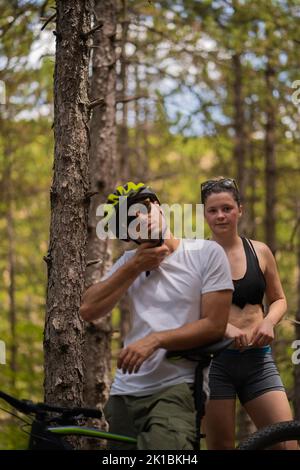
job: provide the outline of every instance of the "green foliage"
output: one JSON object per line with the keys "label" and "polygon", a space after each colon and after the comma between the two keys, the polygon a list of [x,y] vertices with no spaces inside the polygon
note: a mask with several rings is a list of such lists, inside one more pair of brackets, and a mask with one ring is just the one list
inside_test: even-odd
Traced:
{"label": "green foliage", "polygon": [[[5,84],[6,92],[6,103],[0,108],[0,235],[1,239],[0,254],[0,308],[1,312],[0,337],[6,344],[6,365],[1,364],[0,389],[24,398],[35,400],[43,400],[43,354],[42,350],[43,338],[46,280],[46,271],[42,257],[47,253],[49,217],[49,193],[51,174],[53,147],[51,108],[53,63],[50,59],[42,59],[38,62],[32,60],[32,49],[39,47],[40,35],[39,17],[41,4],[37,2],[16,2],[2,1],[0,9],[0,33],[1,37],[0,56],[1,69],[0,78]],[[26,447],[28,435],[20,430],[20,422],[0,410],[0,420],[1,426],[0,449],[21,449]],[[14,348],[16,362],[14,370],[12,366]]]}

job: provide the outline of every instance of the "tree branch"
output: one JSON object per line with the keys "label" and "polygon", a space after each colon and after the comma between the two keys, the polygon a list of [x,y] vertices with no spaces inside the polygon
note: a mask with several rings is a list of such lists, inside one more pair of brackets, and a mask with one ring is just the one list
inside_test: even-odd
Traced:
{"label": "tree branch", "polygon": [[91,197],[93,197],[95,195],[99,194],[99,191],[88,191],[86,194],[84,199],[86,200],[84,201],[89,201]]}
{"label": "tree branch", "polygon": [[84,33],[81,33],[80,36],[81,38],[86,39],[92,34],[94,33],[103,27],[103,23],[101,22],[99,23],[94,27],[88,31]]}
{"label": "tree branch", "polygon": [[45,22],[41,29],[42,32],[50,22],[56,18],[56,12],[48,18]]}
{"label": "tree branch", "polygon": [[102,265],[103,261],[102,259],[93,259],[95,260],[91,260],[87,261],[86,266],[87,267],[88,267],[95,264],[100,263],[101,263]]}
{"label": "tree branch", "polygon": [[91,110],[92,109],[98,106],[100,106],[101,107],[105,105],[105,101],[104,98],[98,98],[98,99],[91,101],[87,104],[88,108],[89,109]]}
{"label": "tree branch", "polygon": [[143,98],[147,98],[150,96],[146,95],[137,95],[135,96],[121,97],[117,97],[116,99],[116,103],[126,103],[137,100]]}

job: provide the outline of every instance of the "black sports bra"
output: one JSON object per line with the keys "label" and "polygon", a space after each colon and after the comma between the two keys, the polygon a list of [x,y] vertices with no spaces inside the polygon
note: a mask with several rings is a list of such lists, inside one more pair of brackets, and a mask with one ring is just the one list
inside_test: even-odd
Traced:
{"label": "black sports bra", "polygon": [[235,290],[233,291],[232,303],[243,309],[246,304],[250,304],[254,305],[259,304],[263,307],[262,303],[266,287],[266,281],[263,273],[260,267],[257,255],[251,241],[243,237],[241,237],[243,244],[246,257],[246,272],[243,278],[237,280],[233,280]]}

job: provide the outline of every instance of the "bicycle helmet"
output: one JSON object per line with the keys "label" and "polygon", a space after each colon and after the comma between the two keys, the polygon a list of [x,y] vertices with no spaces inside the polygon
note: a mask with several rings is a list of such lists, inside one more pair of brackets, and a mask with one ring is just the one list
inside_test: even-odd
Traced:
{"label": "bicycle helmet", "polygon": [[126,184],[118,186],[115,191],[109,194],[104,208],[104,215],[106,224],[106,228],[114,216],[115,218],[115,228],[114,233],[117,238],[120,238],[125,241],[130,241],[130,237],[128,235],[127,228],[129,224],[135,217],[127,214],[126,225],[123,229],[122,234],[120,233],[119,216],[120,207],[126,202],[128,211],[129,207],[148,198],[153,202],[160,202],[155,192],[148,186],[141,182],[136,184],[132,182],[127,182]]}

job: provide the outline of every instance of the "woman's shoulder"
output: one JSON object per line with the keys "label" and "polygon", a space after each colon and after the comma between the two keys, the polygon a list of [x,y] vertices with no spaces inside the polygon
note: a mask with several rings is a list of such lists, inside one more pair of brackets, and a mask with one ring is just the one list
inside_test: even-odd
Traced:
{"label": "woman's shoulder", "polygon": [[249,239],[248,239],[252,244],[259,259],[260,260],[265,260],[267,261],[270,257],[274,257],[273,256],[272,252],[266,243],[257,240]]}
{"label": "woman's shoulder", "polygon": [[258,250],[266,251],[270,251],[270,249],[267,244],[261,241],[248,238],[248,240],[252,243],[254,247],[260,249]]}

